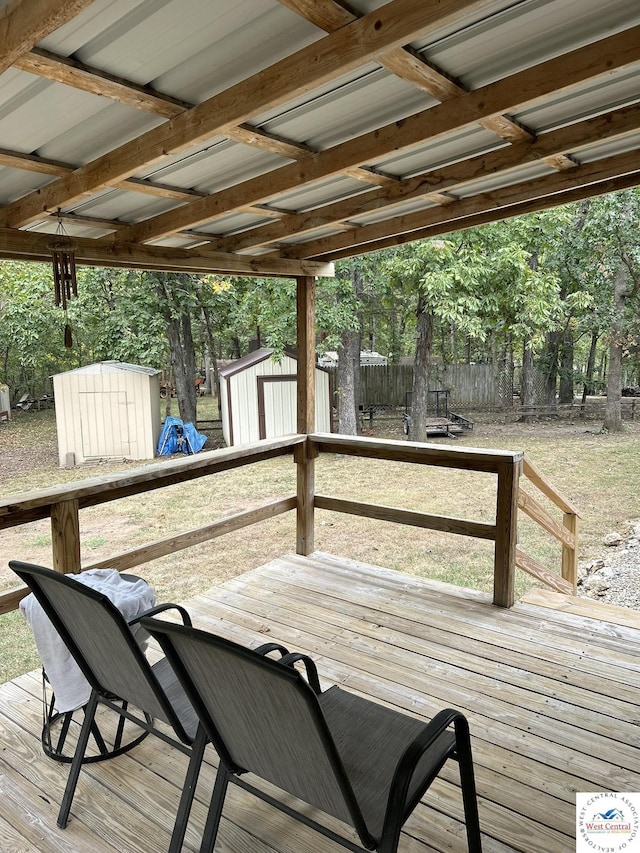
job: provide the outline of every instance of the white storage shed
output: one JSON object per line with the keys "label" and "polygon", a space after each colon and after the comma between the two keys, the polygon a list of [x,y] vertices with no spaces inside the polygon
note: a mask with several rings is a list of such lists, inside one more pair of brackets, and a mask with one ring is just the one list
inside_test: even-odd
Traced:
{"label": "white storage shed", "polygon": [[8,386],[0,383],[0,421],[8,421],[10,418],[10,398]]}
{"label": "white storage shed", "polygon": [[147,459],[154,458],[161,427],[160,404],[160,374],[158,370],[117,361],[104,361],[53,376],[59,458],[60,467],[70,467],[87,462],[109,459]]}
{"label": "white storage shed", "polygon": [[[280,362],[275,360],[271,349],[261,348],[220,368],[220,406],[224,441],[228,446],[244,444],[297,432],[297,363],[294,356],[285,354]],[[315,429],[319,432],[331,432],[331,412],[330,377],[328,371],[315,367]]]}

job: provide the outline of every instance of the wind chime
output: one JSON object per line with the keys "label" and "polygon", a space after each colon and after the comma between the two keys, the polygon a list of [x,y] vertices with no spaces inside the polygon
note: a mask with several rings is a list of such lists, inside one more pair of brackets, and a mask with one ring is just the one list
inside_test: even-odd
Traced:
{"label": "wind chime", "polygon": [[51,248],[55,295],[55,303],[65,311],[64,345],[68,348],[72,348],[72,333],[67,314],[67,304],[70,299],[78,296],[76,274],[75,253],[63,226],[60,213],[58,210],[58,226],[56,232],[56,241]]}

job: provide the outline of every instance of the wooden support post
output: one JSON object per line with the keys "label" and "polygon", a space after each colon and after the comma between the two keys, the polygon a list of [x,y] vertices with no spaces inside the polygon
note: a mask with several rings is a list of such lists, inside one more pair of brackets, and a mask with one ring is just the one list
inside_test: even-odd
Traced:
{"label": "wooden support post", "polygon": [[498,477],[496,515],[496,534],[494,558],[494,589],[493,604],[503,607],[511,607],[514,603],[514,589],[517,534],[518,490],[521,467],[521,460],[516,457],[512,462],[499,464]]}
{"label": "wooden support post", "polygon": [[[311,434],[315,427],[315,277],[298,277],[297,282],[297,427],[298,433]],[[295,460],[297,464],[297,496],[296,553],[309,556],[314,550],[315,459],[308,452],[307,443],[296,449]]]}
{"label": "wooden support post", "polygon": [[564,527],[572,533],[574,538],[572,547],[563,544],[562,551],[562,577],[572,585],[573,589],[573,595],[577,595],[578,559],[578,514],[565,512],[563,518]]}
{"label": "wooden support post", "polygon": [[52,549],[53,555],[53,570],[63,573],[80,573],[81,561],[79,519],[79,506],[77,498],[55,504],[51,508]]}

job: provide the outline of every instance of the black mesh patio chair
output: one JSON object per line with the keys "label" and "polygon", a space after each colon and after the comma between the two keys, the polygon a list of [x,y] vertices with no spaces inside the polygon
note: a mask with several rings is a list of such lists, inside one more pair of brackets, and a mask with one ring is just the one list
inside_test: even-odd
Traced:
{"label": "black mesh patio chair", "polygon": [[[84,709],[84,718],[73,757],[57,821],[59,827],[66,827],[90,734],[95,728],[95,715],[99,703],[177,748],[191,758],[184,784],[169,850],[175,853],[181,849],[207,737],[192,706],[166,657],[151,665],[133,635],[131,626],[141,621],[142,615],[128,622],[107,596],[64,575],[46,568],[11,560],[9,566],[29,587],[58,632],[91,687],[91,695]],[[149,616],[171,609],[177,610],[186,625],[190,624],[188,612],[178,605],[168,603],[149,609],[144,615]],[[174,735],[169,734],[155,726],[155,719],[170,725]]]}
{"label": "black mesh patio chair", "polygon": [[[381,853],[396,853],[403,825],[449,758],[458,760],[469,852],[482,852],[469,731],[465,716],[454,710],[442,710],[428,724],[333,686],[322,692],[314,662],[308,657],[271,643],[253,651],[222,638],[196,629],[145,617],[141,624],[158,640],[178,676],[220,758],[219,766],[200,851],[213,851],[228,785],[231,781],[352,851],[377,850]],[[362,846],[255,786],[243,777],[249,772],[355,829]],[[274,651],[281,655],[279,661],[265,656]],[[303,662],[306,678],[295,666]]]}

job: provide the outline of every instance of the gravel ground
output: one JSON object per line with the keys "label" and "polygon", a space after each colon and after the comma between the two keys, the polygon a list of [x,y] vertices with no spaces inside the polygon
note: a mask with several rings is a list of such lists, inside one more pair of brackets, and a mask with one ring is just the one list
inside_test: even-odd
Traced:
{"label": "gravel ground", "polygon": [[579,565],[578,594],[582,596],[621,606],[640,610],[640,519],[631,524],[626,534],[611,533],[606,536],[603,542],[603,550],[600,558]]}

